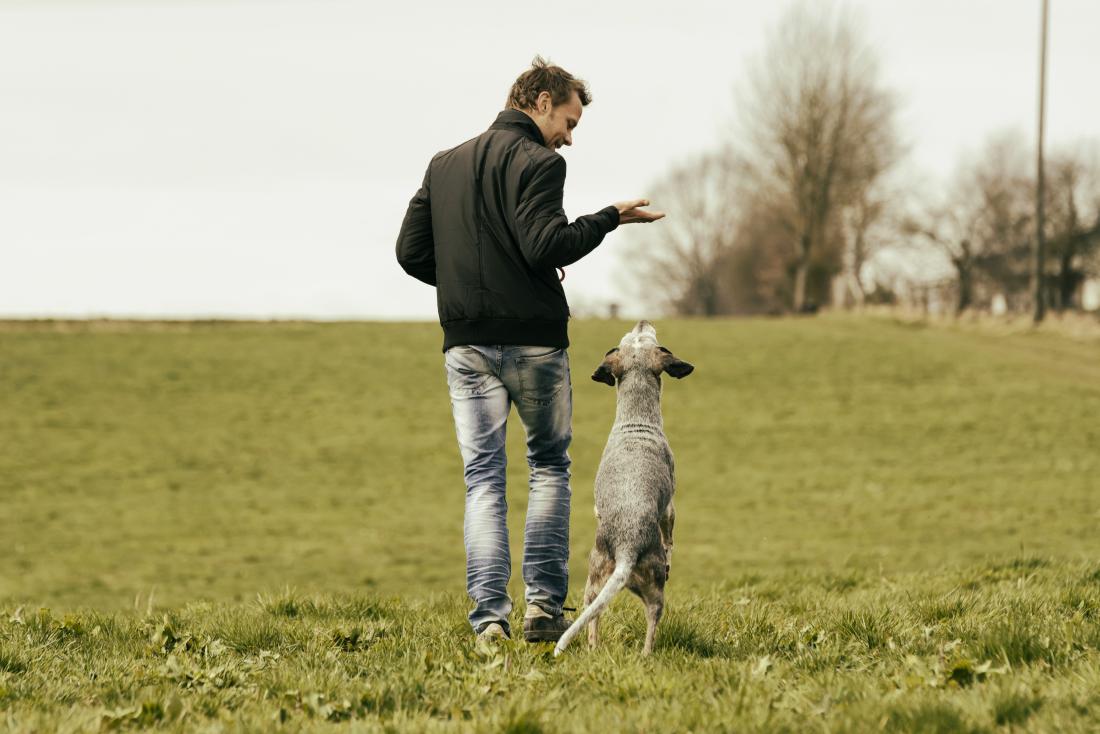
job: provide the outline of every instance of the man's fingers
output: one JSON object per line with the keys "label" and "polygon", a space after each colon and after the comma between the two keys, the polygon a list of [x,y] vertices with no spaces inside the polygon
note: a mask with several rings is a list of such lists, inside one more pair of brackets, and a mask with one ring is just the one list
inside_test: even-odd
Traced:
{"label": "man's fingers", "polygon": [[616,205],[620,213],[620,223],[647,223],[661,219],[666,216],[664,212],[656,211],[648,211],[641,208],[650,204],[649,199],[639,199],[631,201],[623,202]]}
{"label": "man's fingers", "polygon": [[655,211],[648,211],[641,209],[632,209],[625,214],[630,222],[649,222],[658,220],[666,216],[665,212]]}
{"label": "man's fingers", "polygon": [[649,199],[644,199],[631,200],[617,203],[615,206],[621,213],[626,213],[639,207],[650,205]]}

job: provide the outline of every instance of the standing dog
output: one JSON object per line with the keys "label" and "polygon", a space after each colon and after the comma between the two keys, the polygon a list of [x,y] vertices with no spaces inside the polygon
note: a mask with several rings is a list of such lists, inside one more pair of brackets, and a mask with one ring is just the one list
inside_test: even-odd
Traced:
{"label": "standing dog", "polygon": [[585,624],[589,624],[589,644],[596,645],[598,634],[598,617],[624,586],[640,597],[646,607],[647,629],[643,654],[651,654],[656,627],[664,607],[664,586],[670,570],[674,516],[674,468],[671,450],[664,434],[660,402],[662,371],[681,379],[695,368],[657,344],[655,328],[648,321],[640,321],[605,358],[591,378],[617,388],[617,414],[595,480],[596,540],[589,561],[589,572],[584,597],[585,609],[558,641],[554,655],[560,655]]}

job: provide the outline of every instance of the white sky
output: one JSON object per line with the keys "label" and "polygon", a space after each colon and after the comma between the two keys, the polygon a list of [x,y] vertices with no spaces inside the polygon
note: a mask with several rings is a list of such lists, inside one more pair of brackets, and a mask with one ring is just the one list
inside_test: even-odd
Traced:
{"label": "white sky", "polygon": [[[713,146],[733,119],[733,90],[784,4],[737,1],[524,4],[509,2],[196,1],[0,0],[0,316],[77,316],[434,317],[434,290],[403,275],[392,250],[405,208],[432,154],[475,136],[493,121],[513,80],[539,52],[590,82],[594,97],[569,148],[565,206],[571,218],[638,195],[683,155]],[[980,145],[990,132],[1013,128],[1033,139],[1036,121],[1039,0],[877,0],[861,4],[870,38],[880,49],[885,80],[903,96],[902,130],[912,147],[912,164],[936,178],[950,174],[957,156]],[[1095,92],[1100,63],[1100,1],[1052,0],[1048,89],[1048,146],[1100,133],[1100,96]],[[628,228],[614,232],[594,254],[569,269],[565,288],[576,307],[619,299],[614,271]]]}

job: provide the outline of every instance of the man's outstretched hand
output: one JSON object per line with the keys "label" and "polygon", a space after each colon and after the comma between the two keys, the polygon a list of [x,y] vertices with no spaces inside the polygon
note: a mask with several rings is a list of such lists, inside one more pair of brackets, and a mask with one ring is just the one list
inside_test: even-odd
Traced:
{"label": "man's outstretched hand", "polygon": [[666,213],[654,211],[649,211],[639,208],[650,205],[649,200],[645,199],[634,200],[616,203],[615,206],[618,209],[620,218],[620,225],[631,223],[649,223],[660,219],[664,217]]}

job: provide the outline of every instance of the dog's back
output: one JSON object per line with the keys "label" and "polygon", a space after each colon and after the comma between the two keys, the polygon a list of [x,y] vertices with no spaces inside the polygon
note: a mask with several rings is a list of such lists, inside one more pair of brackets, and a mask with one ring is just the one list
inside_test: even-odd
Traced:
{"label": "dog's back", "polygon": [[595,480],[595,505],[599,520],[595,542],[613,561],[622,557],[635,561],[646,553],[661,549],[660,534],[657,518],[665,514],[674,491],[671,450],[661,428],[653,426],[621,426],[617,424],[612,428]]}

